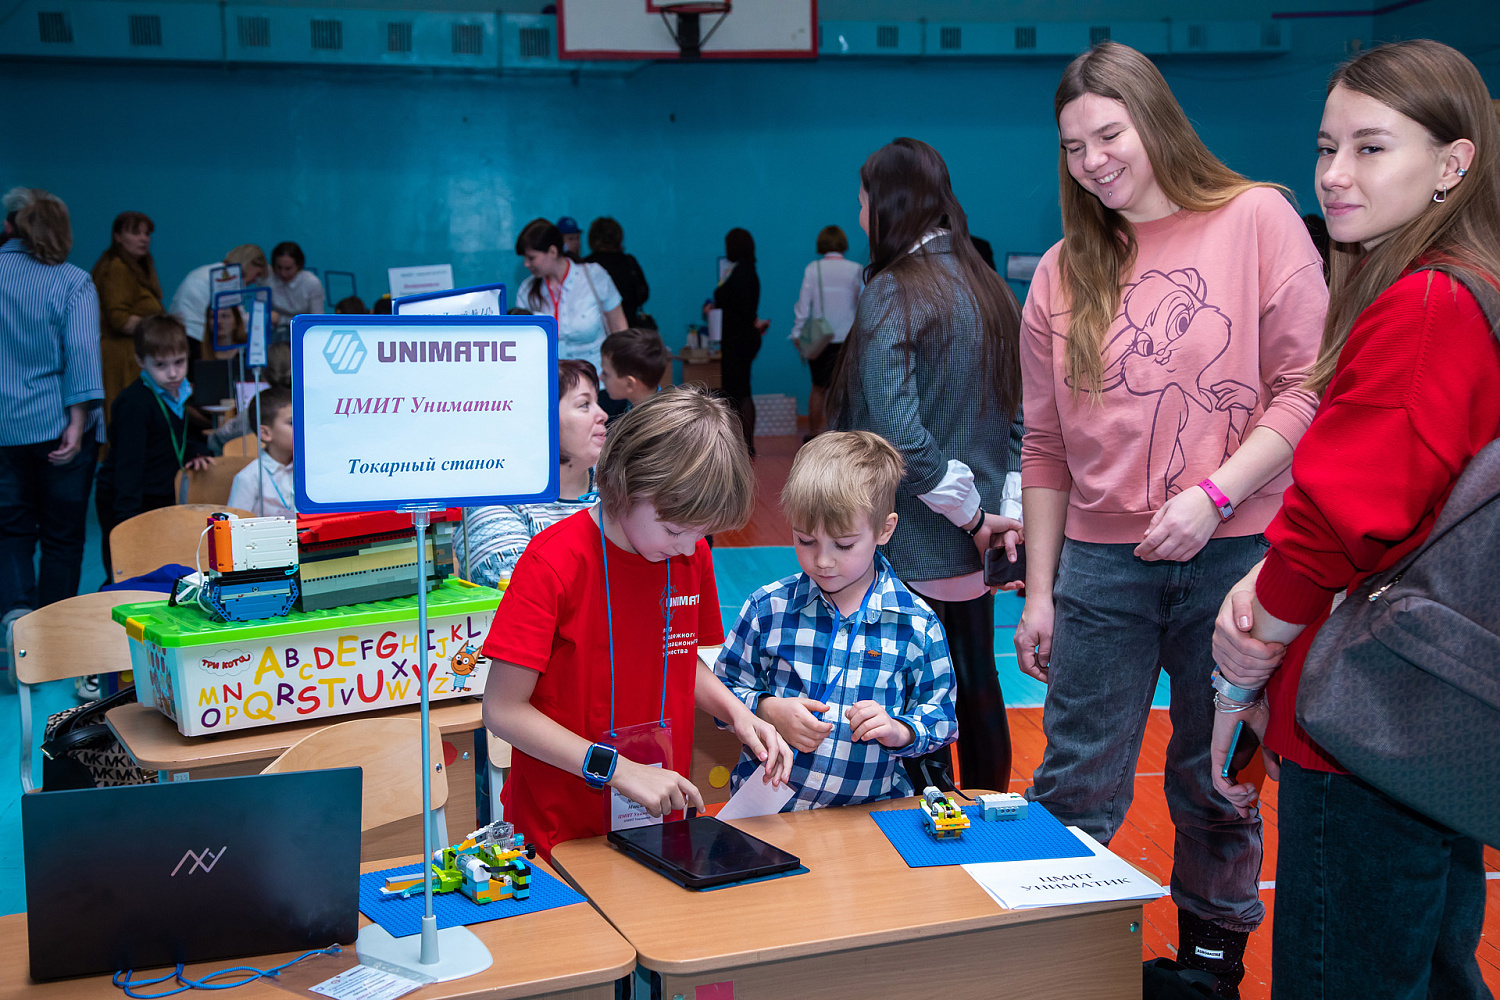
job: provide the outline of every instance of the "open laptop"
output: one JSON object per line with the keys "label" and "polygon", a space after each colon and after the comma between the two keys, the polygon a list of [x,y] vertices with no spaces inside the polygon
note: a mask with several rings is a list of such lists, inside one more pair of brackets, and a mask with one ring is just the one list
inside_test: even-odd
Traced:
{"label": "open laptop", "polygon": [[354,941],[357,935],[362,773],[358,767],[105,788],[32,793],[21,797],[31,977],[42,980],[319,948]]}

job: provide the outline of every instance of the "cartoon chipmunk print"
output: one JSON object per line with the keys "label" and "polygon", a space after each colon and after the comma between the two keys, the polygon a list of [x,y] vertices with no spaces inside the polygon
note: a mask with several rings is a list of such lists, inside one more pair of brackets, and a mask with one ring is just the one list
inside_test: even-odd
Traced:
{"label": "cartoon chipmunk print", "polygon": [[472,644],[467,644],[450,658],[450,670],[453,676],[451,691],[463,691],[468,689],[468,681],[479,665],[485,659]]}

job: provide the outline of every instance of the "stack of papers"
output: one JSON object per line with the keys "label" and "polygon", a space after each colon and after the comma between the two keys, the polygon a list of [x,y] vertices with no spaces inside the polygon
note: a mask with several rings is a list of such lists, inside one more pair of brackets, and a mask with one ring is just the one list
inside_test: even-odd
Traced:
{"label": "stack of papers", "polygon": [[1092,858],[1071,858],[1036,861],[994,862],[962,865],[964,869],[1001,906],[1008,909],[1026,909],[1048,906],[1131,899],[1155,899],[1167,895],[1168,891],[1113,854],[1086,833],[1075,827],[1067,827],[1094,853]]}

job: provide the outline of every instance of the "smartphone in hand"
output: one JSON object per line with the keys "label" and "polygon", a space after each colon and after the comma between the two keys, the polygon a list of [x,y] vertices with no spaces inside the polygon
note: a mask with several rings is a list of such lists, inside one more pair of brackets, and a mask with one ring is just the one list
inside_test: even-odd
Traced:
{"label": "smartphone in hand", "polygon": [[988,548],[984,554],[984,582],[986,586],[997,587],[1010,583],[1025,581],[1026,567],[1025,544],[1020,542],[1017,546],[1017,560],[1012,563],[1009,559],[1005,548],[1001,546]]}

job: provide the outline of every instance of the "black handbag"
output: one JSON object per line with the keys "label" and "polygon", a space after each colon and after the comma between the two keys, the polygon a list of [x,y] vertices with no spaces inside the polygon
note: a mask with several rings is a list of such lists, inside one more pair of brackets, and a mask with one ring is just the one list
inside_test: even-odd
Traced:
{"label": "black handbag", "polygon": [[48,716],[44,729],[42,780],[42,791],[48,791],[156,783],[157,772],[140,769],[103,720],[106,713],[116,707],[136,702],[135,687],[131,685],[106,698],[85,703]]}
{"label": "black handbag", "polygon": [[[1500,847],[1500,604],[1500,443],[1499,439],[1483,448],[1461,473],[1426,542],[1390,570],[1370,577],[1340,605],[1318,632],[1306,657],[1297,697],[1296,720],[1344,768],[1404,804],[1466,836]],[[1500,337],[1500,296],[1490,287],[1476,287],[1463,272],[1450,272],[1471,289]]]}

